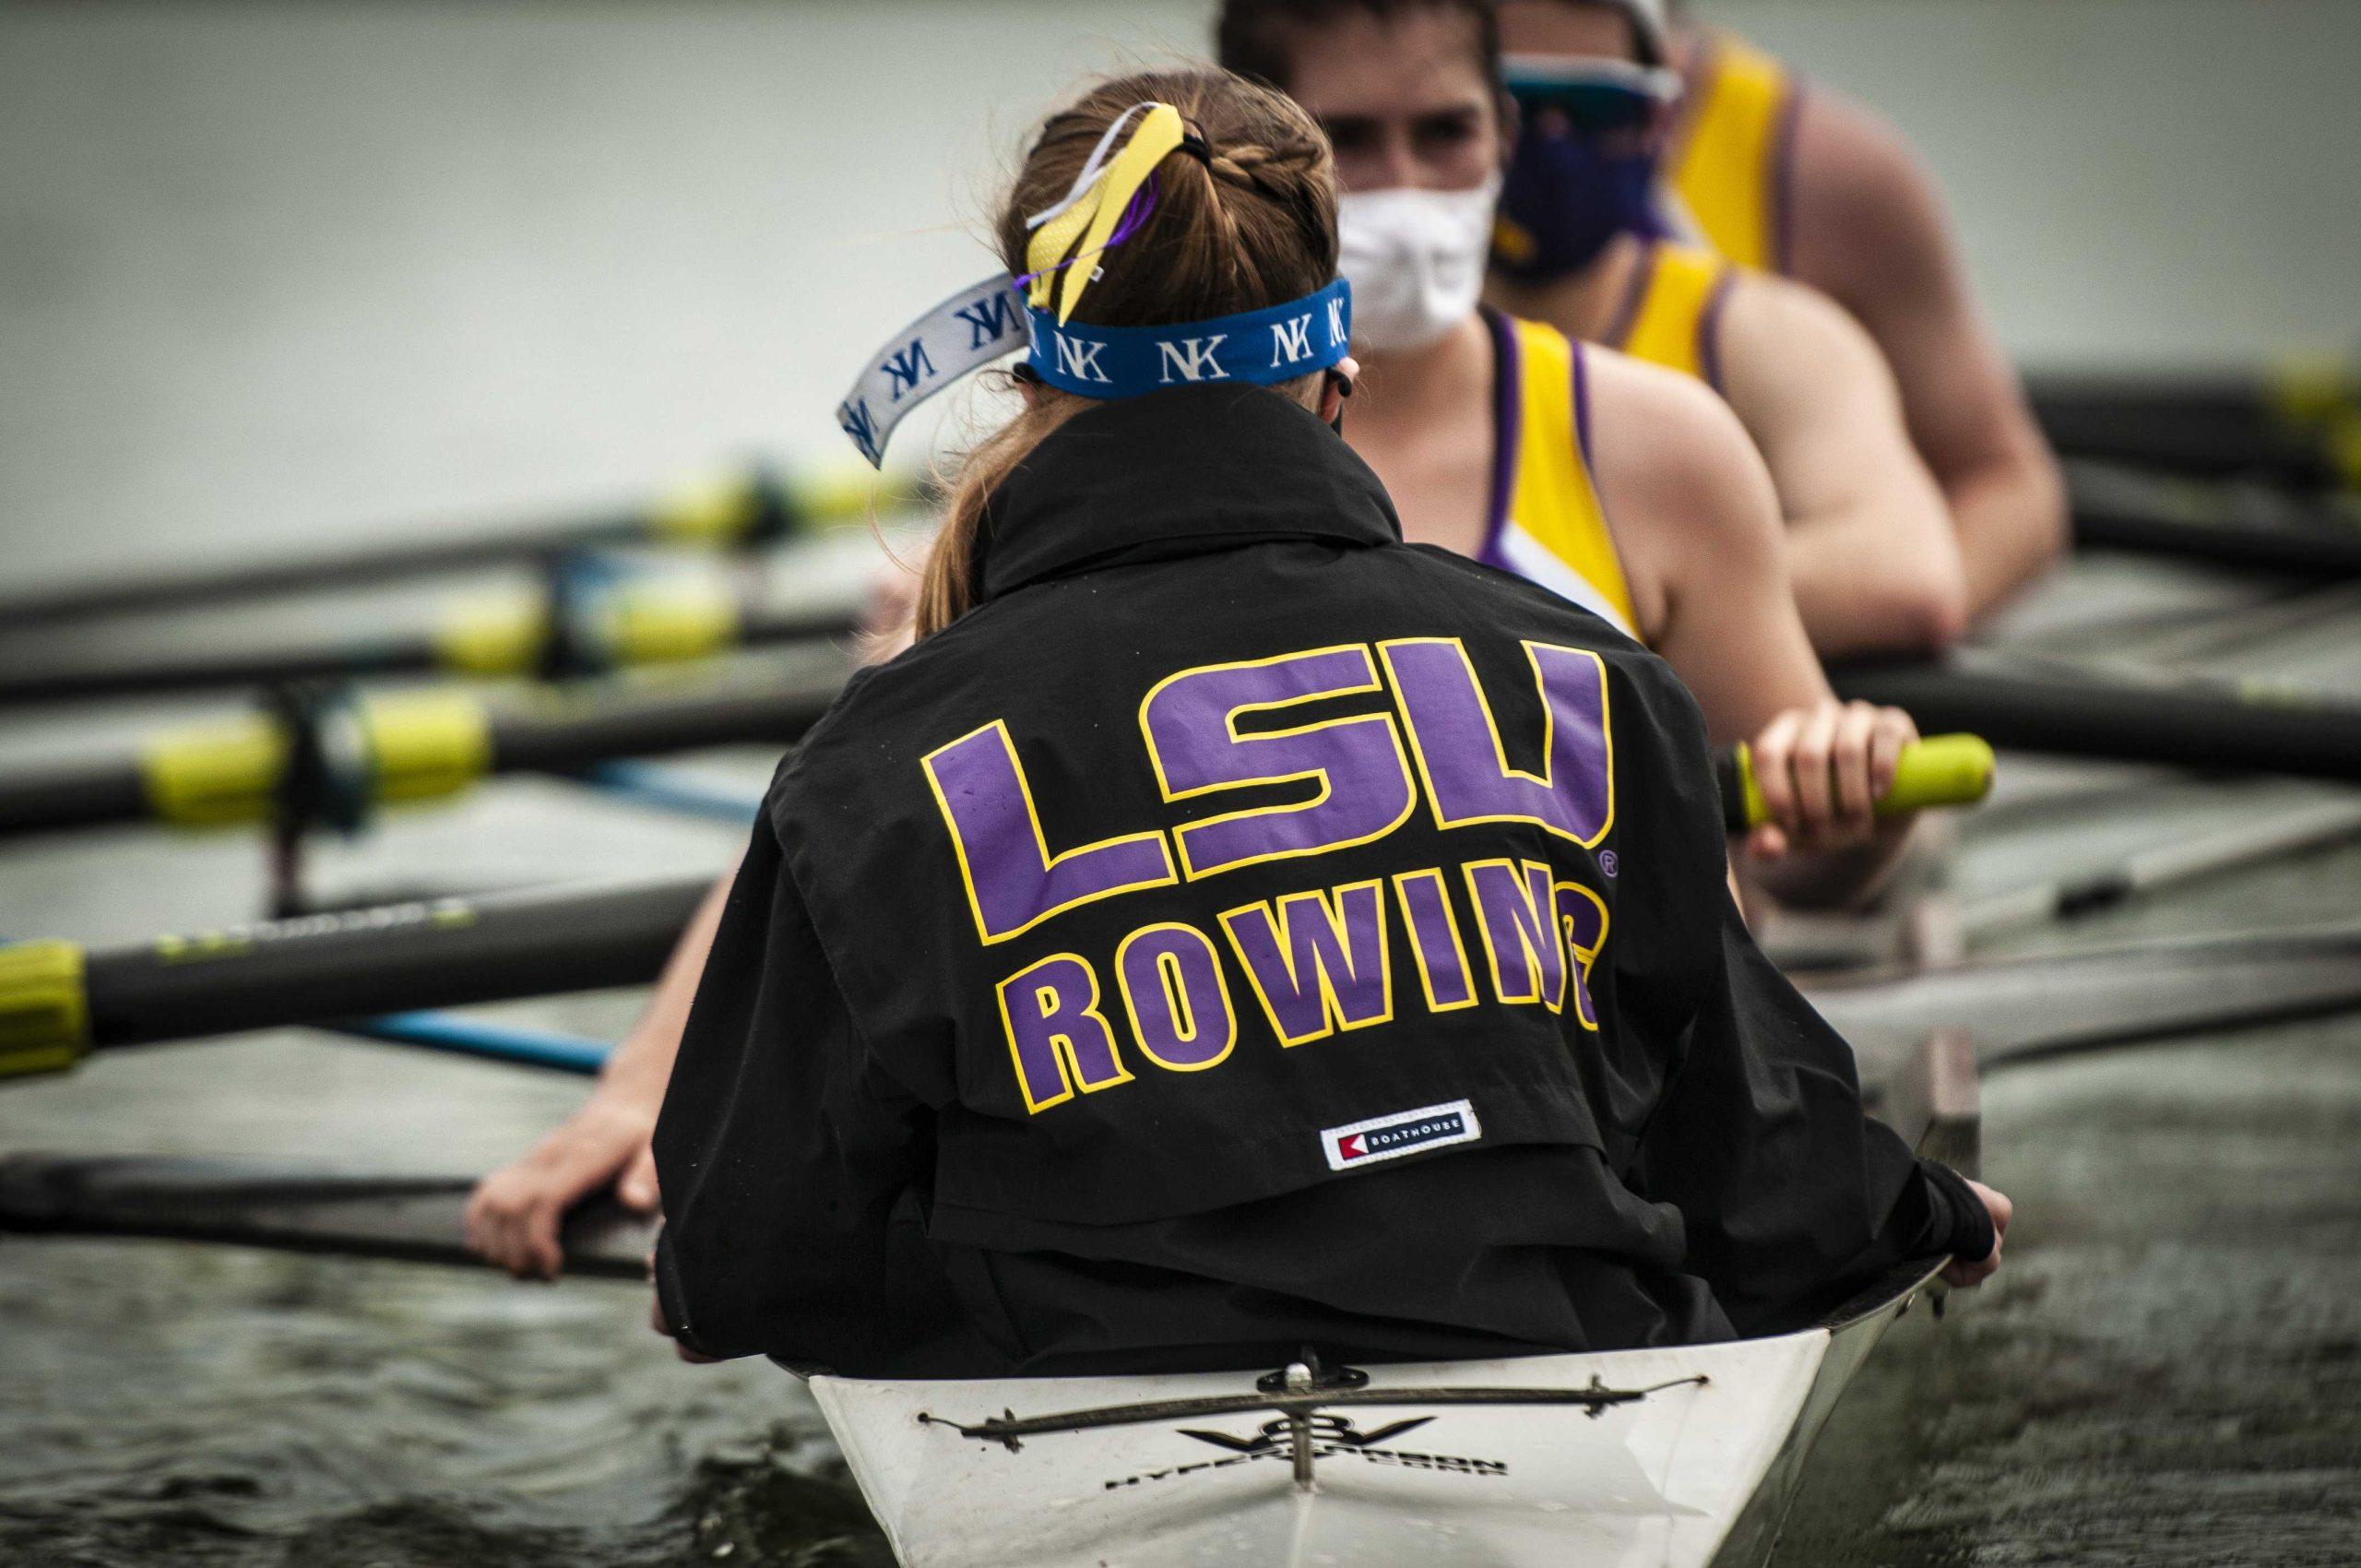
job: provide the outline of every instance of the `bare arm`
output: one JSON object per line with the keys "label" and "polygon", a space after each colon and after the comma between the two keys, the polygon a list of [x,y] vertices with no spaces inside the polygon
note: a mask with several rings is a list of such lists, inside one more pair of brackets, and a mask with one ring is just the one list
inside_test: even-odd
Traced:
{"label": "bare arm", "polygon": [[1592,397],[1594,465],[1601,496],[1631,588],[1644,639],[1671,664],[1703,706],[1710,737],[1719,745],[1750,737],[1779,712],[1827,700],[1831,693],[1793,604],[1775,494],[1765,467],[1729,408],[1700,383],[1608,350],[1584,349]]}
{"label": "bare arm", "polygon": [[468,1241],[477,1252],[521,1277],[554,1278],[564,1265],[557,1229],[567,1208],[611,1182],[618,1200],[635,1210],[652,1213],[658,1203],[657,1177],[649,1142],[687,1020],[738,866],[734,861],[702,901],[667,961],[648,1005],[603,1066],[593,1092],[580,1110],[526,1155],[486,1178],[473,1195],[467,1215]]}
{"label": "bare arm", "polygon": [[1797,607],[1814,647],[1826,659],[1875,651],[1932,651],[1957,640],[1966,623],[1966,589],[1945,498],[1913,446],[1891,374],[1869,336],[1836,304],[1798,283],[1743,274],[1734,283],[1719,324],[1725,394],[1767,462],[1787,529],[1788,564]]}
{"label": "bare arm", "polygon": [[[521,1277],[553,1277],[563,1265],[557,1229],[567,1208],[611,1183],[623,1205],[647,1213],[657,1206],[659,1192],[650,1140],[727,898],[742,861],[742,853],[704,899],[670,955],[645,1012],[611,1055],[590,1097],[575,1115],[521,1158],[485,1179],[472,1198],[467,1218],[469,1243],[481,1254]],[[915,577],[891,558],[873,572],[865,623],[864,661],[881,663],[908,647]]]}
{"label": "bare arm", "polygon": [[1805,98],[1796,131],[1792,271],[1796,277],[1828,294],[1859,319],[1884,354],[1898,386],[1911,436],[1946,496],[1963,557],[1971,618],[1980,617],[2044,575],[2066,548],[2066,510],[2062,480],[2026,405],[2018,379],[1976,307],[1960,251],[1933,180],[1895,130],[1859,106],[1816,89]]}
{"label": "bare arm", "polygon": [[1889,787],[1901,746],[1916,735],[1905,714],[1836,701],[1814,656],[1790,593],[1782,529],[1767,470],[1726,405],[1699,382],[1608,352],[1585,348],[1593,400],[1595,469],[1646,639],[1670,663],[1701,703],[1710,737],[1718,744],[1749,740],[1774,821],[1750,842],[1766,884],[1782,900],[1800,904],[1840,904],[1873,894],[1906,841],[1910,819],[1874,820],[1870,803]]}

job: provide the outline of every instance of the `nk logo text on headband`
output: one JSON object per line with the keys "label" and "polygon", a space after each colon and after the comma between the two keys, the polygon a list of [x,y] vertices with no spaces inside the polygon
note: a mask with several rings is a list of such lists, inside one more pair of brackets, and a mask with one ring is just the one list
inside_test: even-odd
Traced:
{"label": "nk logo text on headband", "polygon": [[884,448],[895,426],[919,403],[964,375],[1025,345],[1025,309],[1008,277],[998,274],[956,292],[903,328],[871,362],[836,410],[840,426],[872,465],[882,467]]}
{"label": "nk logo text on headband", "polygon": [[1042,382],[1079,396],[1108,399],[1135,397],[1177,386],[1224,381],[1273,386],[1340,363],[1348,352],[1351,325],[1350,287],[1342,278],[1311,295],[1266,309],[1204,321],[1117,328],[1073,321],[1061,326],[1047,308],[1022,306],[1011,279],[997,275],[954,294],[899,332],[872,362],[837,410],[839,426],[875,467],[895,426],[921,401],[974,370],[1023,347]]}
{"label": "nk logo text on headband", "polygon": [[[1029,219],[1028,273],[1020,279],[996,274],[950,296],[905,327],[875,356],[837,409],[838,423],[872,466],[880,466],[891,432],[917,405],[969,373],[1023,346],[1040,381],[1071,393],[1102,399],[1135,397],[1175,386],[1224,381],[1272,386],[1340,363],[1348,352],[1351,323],[1350,287],[1342,278],[1301,299],[1252,312],[1203,321],[1118,327],[1073,321],[1074,311],[1098,270],[1097,258],[1139,232],[1159,195],[1155,165],[1188,140],[1177,111],[1162,103],[1142,103],[1108,128],[1062,200]],[[1118,138],[1128,128],[1132,138],[1118,150]]]}

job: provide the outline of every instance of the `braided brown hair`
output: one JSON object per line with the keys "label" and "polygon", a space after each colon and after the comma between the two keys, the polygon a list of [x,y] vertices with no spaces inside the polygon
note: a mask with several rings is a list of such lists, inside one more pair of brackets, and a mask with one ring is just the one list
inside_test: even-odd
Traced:
{"label": "braided brown hair", "polygon": [[[1012,276],[1028,271],[1026,217],[1062,199],[1109,127],[1137,103],[1157,101],[1177,109],[1192,141],[1157,164],[1154,209],[1122,245],[1075,264],[1100,267],[1074,313],[1077,320],[1115,327],[1180,323],[1264,309],[1315,292],[1335,278],[1338,260],[1333,164],[1327,142],[1304,111],[1285,96],[1222,71],[1145,72],[1102,82],[1047,119],[1026,157],[995,225],[999,251]],[[970,608],[973,555],[985,499],[1043,438],[1087,401],[1043,386],[1015,418],[970,451],[951,488],[945,520],[928,556],[917,612],[918,636],[939,630]]]}

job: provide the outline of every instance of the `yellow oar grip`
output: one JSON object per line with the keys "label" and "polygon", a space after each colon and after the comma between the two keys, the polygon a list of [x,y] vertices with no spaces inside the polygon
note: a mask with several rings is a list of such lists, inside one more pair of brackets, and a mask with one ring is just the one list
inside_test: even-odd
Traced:
{"label": "yellow oar grip", "polygon": [[140,765],[151,814],[162,820],[185,826],[208,826],[256,820],[266,814],[270,798],[285,770],[287,739],[265,717],[257,716],[163,734],[142,750]]}
{"label": "yellow oar grip", "polygon": [[2328,420],[2320,436],[2326,457],[2343,485],[2350,490],[2361,490],[2361,411],[2345,409]]}
{"label": "yellow oar grip", "polygon": [[739,609],[734,596],[713,588],[677,586],[620,592],[608,607],[601,634],[608,655],[619,665],[679,661],[710,657],[736,644],[740,629]]}
{"label": "yellow oar grip", "polygon": [[1880,813],[1897,813],[1977,802],[1990,791],[1997,764],[1992,747],[1978,735],[1953,733],[1923,738],[1904,747],[1898,760],[1894,784],[1876,804]]}
{"label": "yellow oar grip", "polygon": [[[258,716],[161,736],[144,750],[140,764],[151,814],[161,820],[187,826],[212,826],[262,820],[268,815],[286,767],[288,741],[273,723]],[[369,798],[383,802],[453,794],[484,775],[492,760],[491,718],[483,704],[465,694],[427,692],[363,700],[356,713],[366,756]]]}
{"label": "yellow oar grip", "polygon": [[0,947],[0,1078],[67,1070],[89,1046],[89,1016],[83,949],[70,942],[43,940]]}
{"label": "yellow oar grip", "polygon": [[491,715],[481,702],[463,694],[425,692],[364,701],[360,712],[374,770],[374,798],[385,802],[423,799],[457,793],[487,773],[492,755]]}
{"label": "yellow oar grip", "polygon": [[2270,402],[2284,421],[2297,427],[2316,426],[2361,408],[2361,400],[2356,400],[2356,386],[2361,386],[2361,365],[2338,355],[2291,356],[2271,371],[2266,377]]}
{"label": "yellow oar grip", "polygon": [[457,608],[433,635],[437,666],[453,674],[483,677],[521,674],[534,670],[549,634],[547,612],[538,595],[512,595],[469,602]]}
{"label": "yellow oar grip", "polygon": [[[1989,793],[1996,763],[1991,746],[1977,735],[1958,733],[1926,737],[1904,747],[1898,760],[1893,784],[1874,806],[1879,814],[1894,814],[1937,807],[1973,803]],[[1734,749],[1747,826],[1755,827],[1769,820],[1770,814],[1754,770],[1750,748],[1742,742]]]}
{"label": "yellow oar grip", "polygon": [[766,526],[783,527],[791,533],[816,523],[867,519],[877,510],[903,508],[921,502],[927,490],[921,476],[905,472],[882,477],[863,465],[847,464],[814,473],[798,472],[793,484],[759,473],[713,479],[682,488],[653,508],[647,519],[647,537],[655,542],[704,549],[722,549],[743,543]]}
{"label": "yellow oar grip", "polygon": [[[741,615],[734,597],[718,588],[675,585],[616,588],[597,607],[591,631],[598,656],[617,665],[678,661],[709,657],[731,647],[738,639]],[[537,600],[522,598],[475,604],[452,616],[435,634],[436,661],[447,672],[480,677],[520,675],[536,671],[552,632],[547,612]]]}
{"label": "yellow oar grip", "polygon": [[761,498],[757,480],[750,474],[705,481],[683,488],[655,506],[648,518],[649,534],[658,541],[701,547],[721,547],[739,541],[754,525],[760,513]]}
{"label": "yellow oar grip", "polygon": [[2294,358],[2279,366],[2267,379],[2269,402],[2283,422],[2292,428],[2315,434],[2324,458],[2344,486],[2361,490],[2361,365],[2333,355]]}
{"label": "yellow oar grip", "polygon": [[924,498],[926,487],[921,476],[906,471],[880,474],[860,464],[848,464],[816,474],[800,474],[790,494],[798,516],[808,520],[866,520],[874,512],[915,505]]}

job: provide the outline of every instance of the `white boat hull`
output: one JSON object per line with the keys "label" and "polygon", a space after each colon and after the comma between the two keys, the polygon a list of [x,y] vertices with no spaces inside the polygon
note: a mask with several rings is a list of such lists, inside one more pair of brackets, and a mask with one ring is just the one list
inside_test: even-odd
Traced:
{"label": "white boat hull", "polygon": [[1370,1368],[1371,1389],[1667,1387],[1591,1416],[1580,1406],[1404,1404],[1333,1407],[1316,1415],[1311,1487],[1297,1485],[1284,1419],[1267,1411],[1189,1417],[1023,1438],[1017,1451],[945,1424],[1252,1392],[1251,1374],[896,1384],[819,1377],[811,1383],[869,1503],[908,1568],[1177,1568],[1185,1565],[1434,1564],[1438,1568],[1662,1568],[1761,1562],[1774,1544],[1807,1448],[1852,1372],[1909,1298],[1904,1293],[1845,1324],[1768,1339],[1668,1349]]}

